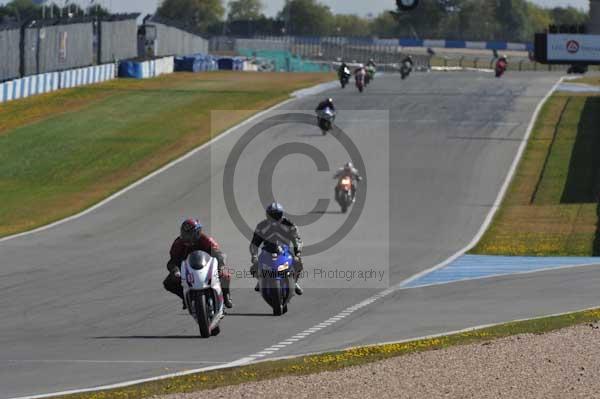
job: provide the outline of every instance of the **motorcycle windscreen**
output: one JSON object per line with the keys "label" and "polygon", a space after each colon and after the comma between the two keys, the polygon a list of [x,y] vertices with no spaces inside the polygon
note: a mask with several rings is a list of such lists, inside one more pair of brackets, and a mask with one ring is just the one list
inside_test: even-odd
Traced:
{"label": "motorcycle windscreen", "polygon": [[201,251],[195,251],[188,256],[187,263],[190,268],[194,270],[202,270],[204,267],[209,266],[213,259],[208,253]]}

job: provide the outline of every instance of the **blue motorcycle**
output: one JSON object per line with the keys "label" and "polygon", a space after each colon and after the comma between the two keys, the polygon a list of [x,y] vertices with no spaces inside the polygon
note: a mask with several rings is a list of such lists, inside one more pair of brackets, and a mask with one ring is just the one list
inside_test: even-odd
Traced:
{"label": "blue motorcycle", "polygon": [[258,260],[259,264],[258,268],[260,291],[263,298],[273,309],[273,315],[278,316],[286,313],[288,309],[287,307],[294,294],[294,286],[295,288],[293,256],[288,245],[281,245],[273,252],[268,251],[263,248]]}

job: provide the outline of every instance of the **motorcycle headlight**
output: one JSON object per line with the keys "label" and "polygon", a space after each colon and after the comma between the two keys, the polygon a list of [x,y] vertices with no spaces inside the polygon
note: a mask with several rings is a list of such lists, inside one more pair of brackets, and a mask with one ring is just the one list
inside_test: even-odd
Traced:
{"label": "motorcycle headlight", "polygon": [[279,266],[277,270],[279,271],[277,272],[281,272],[289,269],[289,263],[285,263],[285,264]]}

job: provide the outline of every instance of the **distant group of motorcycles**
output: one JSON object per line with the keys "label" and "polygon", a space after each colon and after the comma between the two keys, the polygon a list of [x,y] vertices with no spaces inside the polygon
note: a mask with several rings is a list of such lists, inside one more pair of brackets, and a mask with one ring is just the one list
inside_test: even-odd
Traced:
{"label": "distant group of motorcycles", "polygon": [[[364,90],[375,78],[377,67],[373,59],[370,59],[366,66],[363,64],[359,64],[352,74],[350,67],[347,64],[343,62],[338,70],[338,77],[343,90],[350,82],[351,77],[354,76],[355,86],[361,94]],[[399,71],[403,80],[407,78],[413,70],[414,64],[411,56],[407,56],[401,63]]]}

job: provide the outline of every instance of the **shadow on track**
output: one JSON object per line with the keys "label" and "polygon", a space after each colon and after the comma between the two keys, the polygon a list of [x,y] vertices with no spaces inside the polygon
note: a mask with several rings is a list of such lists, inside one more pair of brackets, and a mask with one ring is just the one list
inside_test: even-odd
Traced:
{"label": "shadow on track", "polygon": [[270,313],[226,313],[226,317],[235,316],[258,317],[272,317],[274,316]]}
{"label": "shadow on track", "polygon": [[133,335],[131,336],[102,336],[92,337],[92,339],[104,340],[115,339],[119,339],[123,340],[128,339],[197,339],[201,337],[198,335],[172,335],[168,336],[150,335]]}

